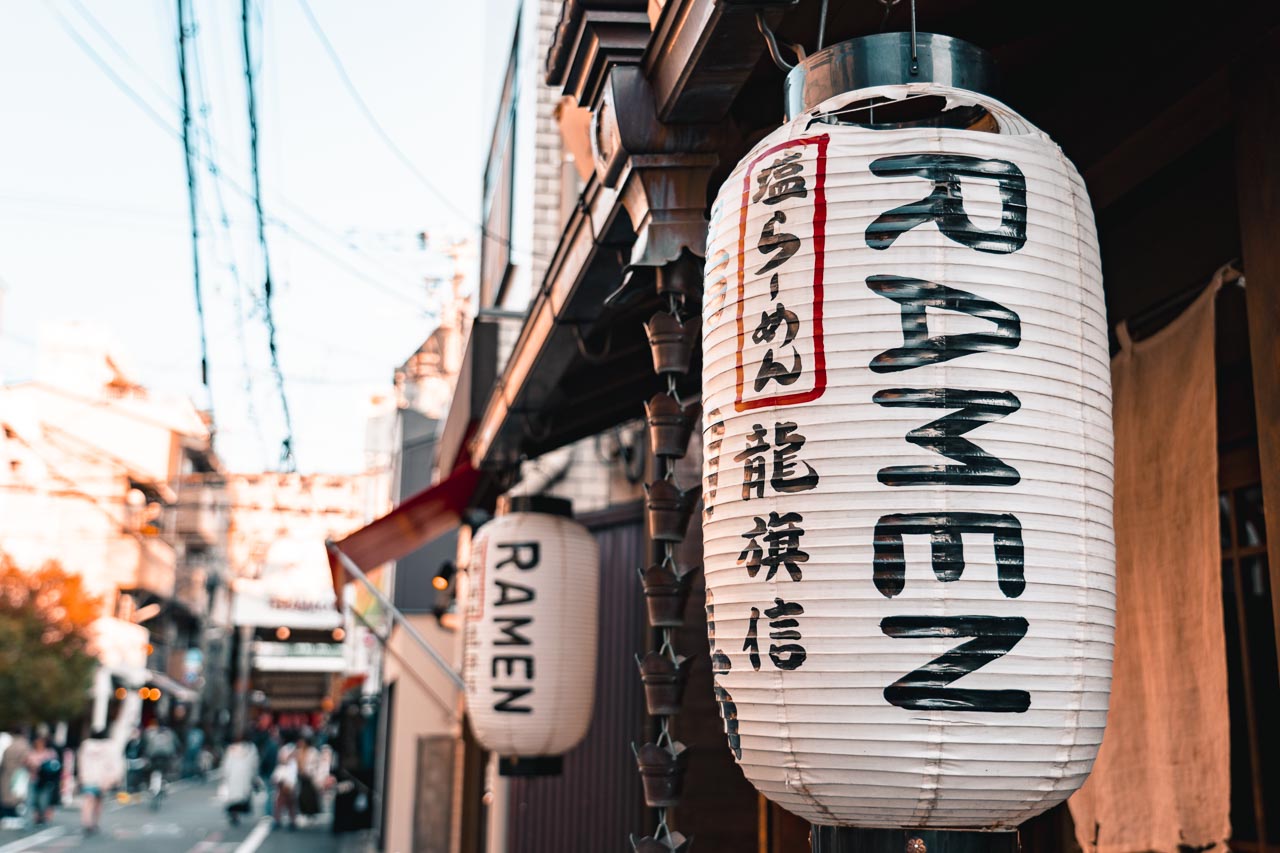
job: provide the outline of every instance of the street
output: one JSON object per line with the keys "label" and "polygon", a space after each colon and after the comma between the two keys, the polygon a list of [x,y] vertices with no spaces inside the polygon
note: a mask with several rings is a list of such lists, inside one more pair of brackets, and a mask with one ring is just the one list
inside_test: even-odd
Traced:
{"label": "street", "polygon": [[313,824],[290,831],[284,828],[272,829],[269,821],[262,817],[262,795],[255,797],[255,817],[233,827],[228,824],[222,802],[217,799],[217,782],[195,783],[185,781],[173,784],[159,811],[152,811],[144,798],[125,803],[110,799],[104,806],[100,834],[86,838],[80,829],[78,804],[57,809],[52,826],[19,830],[0,830],[0,853],[49,853],[72,850],[99,853],[255,853],[291,853],[305,850],[309,853],[365,853],[362,834],[335,836],[329,830],[329,815],[320,815]]}

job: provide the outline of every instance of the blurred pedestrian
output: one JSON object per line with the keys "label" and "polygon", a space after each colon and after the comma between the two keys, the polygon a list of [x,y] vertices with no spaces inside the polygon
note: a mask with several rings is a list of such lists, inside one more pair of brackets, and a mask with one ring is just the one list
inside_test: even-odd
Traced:
{"label": "blurred pedestrian", "polygon": [[251,800],[260,765],[258,751],[242,732],[237,732],[233,744],[226,750],[223,763],[224,777],[227,793],[227,804],[226,809],[231,826],[238,825],[241,815],[248,815],[252,811]]}
{"label": "blurred pedestrian", "polygon": [[204,777],[200,761],[200,757],[205,741],[205,735],[202,729],[193,725],[187,733],[182,765],[182,774],[183,778],[198,777],[203,781]]}
{"label": "blurred pedestrian", "polygon": [[37,825],[45,825],[52,819],[53,807],[58,804],[62,765],[55,750],[49,745],[47,735],[38,733],[25,760],[25,765],[30,775],[28,794],[33,822]]}
{"label": "blurred pedestrian", "polygon": [[281,744],[278,731],[275,727],[268,724],[262,731],[261,739],[258,746],[259,760],[259,776],[267,793],[265,809],[265,816],[272,817],[274,809],[274,789],[273,775],[277,766]]}
{"label": "blurred pedestrian", "polygon": [[20,807],[27,801],[30,775],[25,763],[32,746],[24,733],[16,729],[9,733],[11,738],[8,745],[0,759],[0,820],[20,822]]}
{"label": "blurred pedestrian", "polygon": [[178,740],[173,730],[153,718],[143,733],[143,754],[150,764],[151,784],[155,788],[156,773],[159,773],[159,783],[162,787],[172,770],[173,762],[178,750]]}
{"label": "blurred pedestrian", "polygon": [[132,794],[142,788],[146,769],[146,760],[143,754],[143,742],[141,730],[134,726],[124,749],[124,754],[126,766],[125,789],[127,793]]}
{"label": "blurred pedestrian", "polygon": [[296,829],[298,813],[298,797],[299,769],[296,745],[291,743],[281,747],[276,766],[271,775],[271,781],[275,791],[275,801],[273,826],[278,828],[287,816],[287,827],[291,830]]}
{"label": "blurred pedestrian", "polygon": [[110,739],[106,730],[97,730],[81,744],[76,762],[81,789],[81,824],[85,834],[90,835],[98,832],[104,793],[120,785],[124,774],[124,757],[116,742]]}
{"label": "blurred pedestrian", "polygon": [[319,793],[322,780],[318,781],[319,769],[316,764],[320,756],[319,751],[312,747],[308,738],[304,736],[298,739],[295,745],[295,760],[298,768],[297,807],[301,815],[310,818],[320,813],[320,804]]}

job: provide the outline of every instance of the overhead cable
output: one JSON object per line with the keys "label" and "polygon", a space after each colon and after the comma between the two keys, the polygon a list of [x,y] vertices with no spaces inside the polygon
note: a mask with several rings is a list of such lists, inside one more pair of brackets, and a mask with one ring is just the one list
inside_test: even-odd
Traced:
{"label": "overhead cable", "polygon": [[[245,398],[245,414],[252,425],[259,453],[266,459],[267,443],[261,419],[257,411],[257,393],[249,360],[247,338],[247,314],[243,298],[246,290],[239,268],[235,236],[221,188],[222,180],[220,175],[214,173],[212,182],[213,192],[221,224],[226,240],[229,259],[228,270],[232,279],[232,303],[238,350],[243,378],[243,391]],[[215,146],[214,123],[209,101],[201,49],[200,30],[192,14],[194,73],[199,100],[199,113],[208,150],[208,157],[212,162]]]}
{"label": "overhead cable", "polygon": [[247,102],[253,199],[256,216],[258,239],[261,249],[264,272],[262,311],[268,335],[268,345],[271,367],[276,383],[285,425],[285,436],[282,442],[280,463],[282,471],[291,472],[296,470],[292,421],[283,374],[280,367],[272,302],[273,290],[268,242],[266,235],[266,221],[262,203],[257,112],[250,29],[250,15],[252,0],[241,0],[241,29]]}
{"label": "overhead cable", "polygon": [[[181,133],[160,113],[99,53],[55,6],[49,4],[48,9],[60,26],[81,50],[117,88],[139,107],[156,125],[176,139],[181,140]],[[360,269],[341,259],[312,239],[305,237],[299,229],[288,221],[277,215],[268,215],[267,222],[292,237],[311,246],[354,275],[383,293],[403,301],[426,313],[419,299],[391,287],[375,275]],[[196,151],[196,157],[215,180],[222,180],[243,199],[253,201],[252,192],[222,171],[213,157],[214,141],[209,137],[209,152]],[[307,213],[304,209],[281,198],[284,203],[318,230],[323,231],[337,242],[368,259],[383,266],[389,267]],[[103,26],[95,20],[95,29]]]}
{"label": "overhead cable", "polygon": [[[340,56],[318,21],[307,0],[298,0],[304,15],[330,59],[346,89],[371,127],[396,158],[410,173],[414,175],[427,191],[460,216],[467,217],[466,213],[449,196],[434,185],[395,141],[376,117],[350,77]],[[470,221],[468,216],[468,222],[480,231],[481,235],[502,244],[513,254],[524,254],[517,251],[509,236],[494,233],[481,222]]]}
{"label": "overhead cable", "polygon": [[176,0],[177,12],[178,71],[181,88],[182,137],[188,196],[188,209],[190,221],[194,294],[198,325],[201,359],[201,381],[209,396],[209,403],[212,408],[212,392],[210,387],[208,347],[201,278],[199,243],[199,222],[197,214],[197,181],[191,136],[192,125],[187,60],[187,44],[188,32],[185,0]]}

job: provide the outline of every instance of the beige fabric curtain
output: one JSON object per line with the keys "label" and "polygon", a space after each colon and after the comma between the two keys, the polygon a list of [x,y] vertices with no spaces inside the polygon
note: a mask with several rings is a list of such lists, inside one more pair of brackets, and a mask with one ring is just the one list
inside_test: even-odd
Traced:
{"label": "beige fabric curtain", "polygon": [[1112,363],[1115,431],[1115,521],[1117,544],[1117,621],[1113,682],[1107,730],[1091,777],[1070,802],[1078,842],[1089,853],[1177,852],[1179,845],[1222,849],[1229,836],[1230,768],[1228,693],[1218,533],[1214,303],[1222,278],[1218,277],[1178,319],[1151,338],[1133,343],[1121,327],[1122,350]]}

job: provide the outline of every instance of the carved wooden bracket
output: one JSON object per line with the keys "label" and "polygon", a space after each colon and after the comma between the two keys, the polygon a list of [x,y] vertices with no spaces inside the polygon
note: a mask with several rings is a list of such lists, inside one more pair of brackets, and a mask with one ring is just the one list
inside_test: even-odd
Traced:
{"label": "carved wooden bracket", "polygon": [[649,42],[650,32],[646,0],[566,0],[546,62],[546,83],[552,86],[562,86],[564,94],[574,97],[580,106],[590,107],[594,105],[610,69],[619,64],[638,64]]}
{"label": "carved wooden bracket", "polygon": [[677,260],[685,249],[700,257],[704,255],[707,233],[706,201],[708,181],[718,159],[716,154],[677,154],[635,155],[630,158],[622,187],[622,204],[630,219],[637,238],[630,255],[630,265],[658,267]]}

